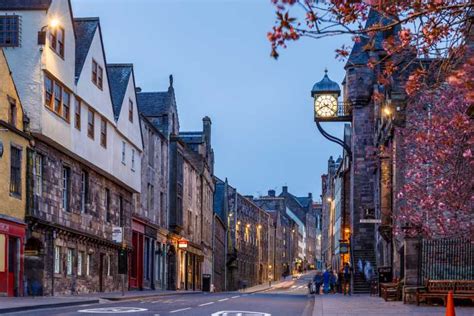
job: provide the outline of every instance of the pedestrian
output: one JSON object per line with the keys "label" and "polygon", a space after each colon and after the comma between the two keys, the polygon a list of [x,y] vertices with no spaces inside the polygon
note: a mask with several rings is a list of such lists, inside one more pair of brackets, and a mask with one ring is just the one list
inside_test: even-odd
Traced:
{"label": "pedestrian", "polygon": [[327,268],[323,274],[323,293],[328,294],[330,290],[330,284],[331,274]]}
{"label": "pedestrian", "polygon": [[337,275],[334,269],[330,274],[330,292],[334,294],[336,293],[337,285]]}
{"label": "pedestrian", "polygon": [[314,276],[313,281],[314,283],[316,288],[315,290],[315,294],[320,294],[320,289],[323,282],[323,278],[320,272],[319,272]]}
{"label": "pedestrian", "polygon": [[359,273],[363,274],[364,272],[363,262],[362,262],[361,258],[359,258],[357,266],[358,266],[358,269]]}
{"label": "pedestrian", "polygon": [[350,286],[352,273],[351,268],[348,263],[345,263],[343,273],[343,277],[344,281],[343,288],[344,295],[348,294],[351,295],[351,290]]}
{"label": "pedestrian", "polygon": [[373,273],[373,269],[370,262],[367,259],[364,266],[364,274],[367,282],[370,283],[372,278]]}

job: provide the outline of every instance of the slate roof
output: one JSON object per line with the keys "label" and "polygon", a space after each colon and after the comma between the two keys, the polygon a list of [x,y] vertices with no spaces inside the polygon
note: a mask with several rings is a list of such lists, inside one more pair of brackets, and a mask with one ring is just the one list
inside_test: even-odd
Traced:
{"label": "slate roof", "polygon": [[224,207],[225,199],[225,183],[220,182],[216,182],[214,195],[213,197],[214,207],[214,211],[221,219],[224,223],[226,223],[225,214],[225,205]]}
{"label": "slate roof", "polygon": [[[349,56],[346,66],[351,65],[365,65],[368,63],[369,59],[368,53],[364,47],[369,43],[369,39],[363,35],[359,43],[355,43]],[[393,20],[383,16],[375,9],[371,9],[368,16],[365,26],[365,30],[366,29],[378,23],[385,25],[389,24]],[[377,32],[373,40],[373,49],[378,50],[383,50],[382,43],[383,45],[384,34],[381,32]],[[395,27],[393,30],[394,34],[398,33],[399,27]]]}
{"label": "slate roof", "polygon": [[298,203],[304,207],[308,207],[310,205],[311,201],[312,200],[308,197],[294,197],[298,202]]}
{"label": "slate roof", "polygon": [[189,144],[200,144],[204,142],[204,136],[203,132],[199,131],[195,131],[197,132],[180,132],[179,135],[181,139],[185,142]]}
{"label": "slate roof", "polygon": [[1,0],[0,3],[0,10],[46,10],[50,7],[52,0]]}
{"label": "slate roof", "polygon": [[137,93],[137,103],[139,110],[143,115],[151,117],[156,117],[168,113],[169,109],[173,106],[173,97],[170,92],[166,91],[167,92],[141,92]]}
{"label": "slate roof", "polygon": [[133,64],[107,64],[107,72],[111,94],[114,113],[115,120],[118,120],[126,91],[130,77],[133,71]]}
{"label": "slate roof", "polygon": [[94,35],[99,24],[99,18],[94,17],[92,18],[74,18],[74,25],[76,37],[75,56],[76,54],[75,67],[75,75],[76,83],[80,75],[86,58],[92,42]]}

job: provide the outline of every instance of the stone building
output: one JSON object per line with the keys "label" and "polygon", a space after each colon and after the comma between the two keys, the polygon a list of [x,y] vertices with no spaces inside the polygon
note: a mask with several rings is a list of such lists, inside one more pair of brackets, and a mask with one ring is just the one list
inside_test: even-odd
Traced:
{"label": "stone building", "polygon": [[[10,65],[20,98],[23,102],[24,110],[30,119],[30,130],[34,138],[35,145],[30,154],[28,170],[29,187],[26,220],[28,224],[27,239],[25,246],[25,276],[28,294],[49,295],[121,290],[122,280],[118,273],[118,251],[123,248],[131,249],[131,214],[135,207],[136,195],[140,190],[142,141],[134,93],[129,88],[123,104],[114,105],[102,39],[101,28],[98,18],[74,18],[69,1],[1,1],[0,8],[1,15],[21,23],[21,37],[19,23],[13,23],[16,36],[5,54]],[[112,240],[112,230],[120,230],[123,238]],[[128,280],[123,278],[124,285],[128,287]]]}
{"label": "stone building", "polygon": [[298,247],[298,240],[296,232],[297,224],[288,216],[285,198],[277,196],[275,190],[269,190],[267,196],[262,196],[258,198],[253,198],[253,202],[261,208],[265,210],[270,216],[270,226],[269,243],[270,247],[269,254],[269,274],[272,280],[278,281],[282,277],[290,275],[293,270]]}
{"label": "stone building", "polygon": [[24,222],[27,198],[27,182],[26,178],[28,157],[31,137],[27,131],[28,119],[24,114],[22,105],[2,49],[0,48],[0,168],[0,199],[1,203],[0,208],[0,296],[23,296],[24,292],[23,284],[24,264],[24,247],[26,226]]}
{"label": "stone building", "polygon": [[322,264],[322,203],[320,202],[313,202],[313,211],[315,215],[316,223],[316,240],[315,253],[316,269],[321,270],[323,265]]}
{"label": "stone building", "polygon": [[301,240],[299,240],[300,247],[302,250],[298,260],[300,260],[298,270],[305,270],[309,268],[315,268],[316,264],[315,256],[316,240],[316,215],[312,207],[313,201],[312,193],[308,193],[308,196],[304,197],[298,197],[290,193],[287,186],[283,186],[280,196],[285,198],[287,209],[286,211],[298,225],[298,230],[301,236]]}
{"label": "stone building", "polygon": [[227,194],[228,190],[227,185],[228,187],[227,178],[225,182],[214,176],[215,183],[214,200],[213,204],[214,210],[214,217],[212,233],[213,239],[212,245],[213,261],[213,283],[215,291],[226,291],[227,287],[226,282],[228,269],[227,260],[228,244],[227,240],[228,236],[228,226],[231,219],[229,217],[228,202],[228,198]]}

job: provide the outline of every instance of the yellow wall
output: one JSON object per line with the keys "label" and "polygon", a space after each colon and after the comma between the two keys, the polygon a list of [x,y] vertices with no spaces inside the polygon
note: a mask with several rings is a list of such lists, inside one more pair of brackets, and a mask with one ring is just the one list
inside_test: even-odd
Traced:
{"label": "yellow wall", "polygon": [[[26,201],[26,175],[27,149],[29,142],[25,137],[14,131],[14,129],[0,125],[0,141],[3,145],[4,151],[2,157],[0,157],[0,214],[17,218],[23,220],[25,215]],[[10,108],[10,104],[7,97],[8,96],[16,100],[17,117],[16,128],[23,131],[23,116],[22,107],[3,52],[0,48],[0,121],[8,122]],[[22,147],[22,181],[21,198],[10,196],[10,148],[11,144]]]}

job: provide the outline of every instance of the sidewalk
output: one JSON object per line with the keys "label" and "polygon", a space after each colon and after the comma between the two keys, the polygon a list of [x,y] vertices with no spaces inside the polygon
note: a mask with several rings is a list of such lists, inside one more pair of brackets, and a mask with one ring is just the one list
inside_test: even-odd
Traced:
{"label": "sidewalk", "polygon": [[244,289],[239,290],[238,292],[251,294],[252,293],[262,292],[268,290],[272,289],[289,288],[295,282],[292,280],[279,280],[281,281],[272,282],[271,286],[270,287],[268,283],[258,285]]}
{"label": "sidewalk", "polygon": [[[381,298],[376,296],[360,295],[345,296],[340,294],[331,294],[327,295],[315,295],[315,302],[312,316],[376,316],[385,315],[400,316],[405,315],[428,316],[445,316],[445,307],[439,306],[406,304],[400,301],[392,301],[386,302]],[[474,315],[474,307],[462,306],[464,307],[456,307],[456,316],[469,316]]]}
{"label": "sidewalk", "polygon": [[105,301],[116,301],[140,299],[150,297],[187,294],[195,294],[203,292],[155,290],[147,290],[143,291],[126,291],[123,297],[121,292],[95,293],[72,296],[56,296],[52,297],[48,296],[36,297],[0,297],[0,314],[38,309],[61,307],[78,305],[95,304]]}

